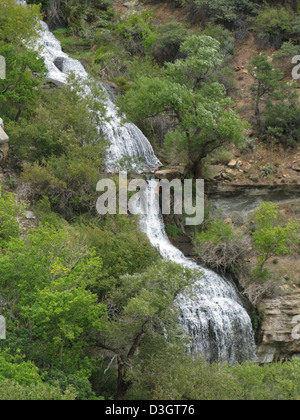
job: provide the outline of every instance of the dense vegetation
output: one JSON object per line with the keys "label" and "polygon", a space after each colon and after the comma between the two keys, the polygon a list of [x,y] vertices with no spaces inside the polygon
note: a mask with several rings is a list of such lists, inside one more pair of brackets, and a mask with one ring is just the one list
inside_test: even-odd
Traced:
{"label": "dense vegetation", "polygon": [[[100,217],[96,212],[96,183],[106,173],[103,165],[107,144],[96,129],[107,117],[103,95],[95,82],[100,79],[115,82],[120,92],[118,103],[129,119],[141,127],[164,158],[183,162],[187,176],[196,177],[205,173],[205,162],[230,145],[246,145],[245,129],[251,126],[240,117],[230,96],[234,92],[231,63],[236,40],[245,40],[253,29],[260,48],[274,47],[278,50],[272,64],[265,54],[253,56],[249,71],[253,76],[253,113],[249,123],[265,144],[277,142],[287,149],[299,146],[300,125],[298,96],[295,85],[286,82],[284,72],[276,67],[276,57],[290,57],[297,52],[300,33],[299,1],[282,1],[277,4],[246,0],[207,0],[167,1],[175,8],[184,8],[188,22],[157,23],[152,12],[145,10],[128,17],[119,16],[110,0],[56,0],[28,1],[33,7],[18,6],[14,0],[0,0],[0,54],[7,59],[7,79],[0,81],[0,114],[10,138],[10,153],[5,164],[10,169],[1,189],[0,210],[0,313],[6,317],[8,331],[7,340],[0,341],[0,400],[49,400],[150,399],[231,399],[235,400],[270,399],[299,399],[300,363],[298,359],[263,367],[250,362],[240,366],[210,365],[187,354],[186,347],[190,339],[183,331],[174,301],[178,293],[194,284],[195,273],[172,263],[164,262],[139,230],[137,219],[130,217]],[[244,233],[209,215],[200,229],[192,233],[196,248],[206,264],[224,273],[242,271],[247,277],[248,296],[254,304],[261,299],[260,286],[270,282],[270,272],[265,263],[272,258],[295,252],[299,243],[299,224],[294,220],[281,220],[277,205],[266,203],[257,210]],[[90,81],[92,95],[83,95],[79,82],[71,75],[68,85],[57,89],[45,84],[45,67],[33,46],[42,13],[48,21],[67,52],[82,61],[93,77]],[[256,250],[254,267],[244,266],[250,246]],[[182,231],[172,221],[167,230],[174,239]],[[37,218],[31,227],[26,224],[27,209],[32,209]]]}

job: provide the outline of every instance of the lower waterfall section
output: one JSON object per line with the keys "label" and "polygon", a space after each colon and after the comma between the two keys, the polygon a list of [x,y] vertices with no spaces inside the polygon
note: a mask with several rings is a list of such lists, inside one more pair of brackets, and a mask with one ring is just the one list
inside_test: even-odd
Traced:
{"label": "lower waterfall section", "polygon": [[[255,350],[254,335],[250,318],[242,305],[242,301],[234,285],[227,280],[208,270],[202,269],[193,262],[184,257],[182,253],[171,244],[166,234],[162,217],[155,209],[155,196],[157,192],[156,183],[149,181],[147,192],[146,190],[148,211],[141,221],[142,229],[147,235],[152,245],[158,248],[163,258],[199,270],[199,279],[200,291],[194,299],[183,295],[178,298],[177,303],[181,311],[184,328],[190,333],[193,339],[192,352],[200,355],[211,361],[235,363],[253,359]],[[122,158],[140,159],[142,164],[135,170],[154,171],[160,164],[149,141],[134,124],[123,124],[118,114],[118,110],[107,95],[107,109],[110,120],[104,127],[99,127],[99,132],[103,133],[109,141],[110,145],[107,155],[107,170],[114,170],[114,165]],[[71,58],[63,52],[60,43],[50,31],[47,24],[43,23],[37,47],[42,47],[40,54],[44,59],[48,72],[48,79],[57,84],[63,84],[67,82],[67,75],[71,72],[84,83],[88,76],[81,63]]]}
{"label": "lower waterfall section", "polygon": [[193,340],[191,351],[202,356],[210,362],[228,362],[232,364],[254,359],[255,351],[255,339],[251,319],[243,306],[241,297],[233,283],[211,271],[200,267],[194,262],[188,259],[176,248],[171,244],[165,230],[163,219],[157,207],[159,190],[156,180],[152,179],[148,183],[148,188],[145,194],[146,213],[141,220],[141,227],[148,237],[153,247],[158,248],[163,258],[199,271],[199,279],[196,284],[197,292],[193,297],[181,295],[176,302],[180,309],[182,316],[182,323],[185,329],[191,336]]}

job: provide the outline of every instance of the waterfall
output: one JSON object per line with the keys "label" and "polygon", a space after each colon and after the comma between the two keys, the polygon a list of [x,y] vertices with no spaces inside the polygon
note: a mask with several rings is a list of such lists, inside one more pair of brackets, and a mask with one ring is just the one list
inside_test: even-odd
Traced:
{"label": "waterfall", "polygon": [[[109,141],[110,144],[107,151],[106,162],[106,167],[109,172],[113,172],[117,169],[116,166],[122,159],[130,159],[131,166],[136,172],[153,171],[162,165],[155,155],[152,147],[149,141],[138,128],[134,124],[128,123],[122,124],[122,119],[118,114],[118,110],[107,93],[106,95],[106,105],[107,115],[109,122],[103,124],[99,129],[99,133],[103,134]],[[37,45],[41,57],[44,58],[46,67],[48,71],[47,79],[57,84],[65,84],[70,73],[75,74],[77,78],[83,81],[87,80],[88,75],[82,64],[78,61],[71,58],[63,52],[60,43],[50,31],[46,23],[42,22],[42,27]]]}
{"label": "waterfall", "polygon": [[[254,335],[250,318],[243,306],[241,297],[233,283],[206,269],[202,269],[195,263],[189,260],[177,249],[170,242],[165,231],[162,217],[154,208],[155,196],[158,192],[156,182],[149,180],[147,193],[148,213],[141,218],[142,229],[147,235],[152,245],[158,247],[163,258],[173,261],[184,266],[199,270],[199,279],[196,285],[200,287],[196,297],[192,297],[183,295],[178,298],[176,303],[181,310],[183,327],[189,332],[193,339],[191,351],[204,357],[208,360],[221,362],[226,361],[233,363],[253,359],[255,350]],[[155,170],[160,164],[149,141],[135,125],[129,123],[123,124],[118,114],[118,110],[107,94],[107,108],[110,119],[100,130],[106,137],[110,144],[107,154],[107,168],[113,170],[117,161],[123,158],[139,159],[142,163],[140,167],[135,169],[151,171]],[[48,79],[56,83],[66,83],[68,74],[72,72],[84,82],[88,76],[81,63],[71,58],[63,52],[60,43],[49,30],[47,24],[43,23],[38,46],[42,48],[40,55],[44,58],[48,73]]]}

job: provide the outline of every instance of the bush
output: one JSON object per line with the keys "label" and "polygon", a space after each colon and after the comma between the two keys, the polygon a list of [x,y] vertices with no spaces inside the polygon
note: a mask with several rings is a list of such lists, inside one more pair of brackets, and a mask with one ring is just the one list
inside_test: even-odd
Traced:
{"label": "bush", "polygon": [[292,58],[300,54],[300,50],[299,46],[294,44],[294,42],[290,41],[286,42],[284,42],[280,50],[276,51],[273,55],[273,59],[276,64],[282,72],[284,72],[286,76],[290,76],[292,72],[294,65],[292,62]]}
{"label": "bush", "polygon": [[118,25],[117,29],[120,35],[123,39],[123,42],[127,50],[133,54],[143,55],[153,47],[154,43],[155,35],[153,31],[151,23],[153,19],[150,12],[144,12],[140,15],[133,15],[122,24]]}
{"label": "bush", "polygon": [[75,147],[69,153],[56,158],[54,157],[47,162],[40,164],[25,164],[21,179],[25,184],[30,184],[31,190],[28,199],[36,201],[47,195],[51,204],[51,209],[69,219],[77,215],[85,213],[96,214],[96,208],[95,204],[97,200],[96,185],[100,178],[100,168],[103,161],[101,157],[103,154],[103,145],[87,145],[80,147]]}
{"label": "bush", "polygon": [[288,41],[291,36],[298,32],[299,34],[298,22],[295,18],[295,14],[290,8],[284,7],[274,7],[266,6],[263,10],[259,12],[257,16],[253,20],[253,28],[258,34],[258,38],[260,41],[262,48],[268,46],[263,44],[264,40],[268,42],[275,48],[281,48],[283,41]]}
{"label": "bush", "polygon": [[181,44],[186,40],[188,36],[188,32],[185,27],[181,24],[176,22],[170,22],[163,25],[158,26],[157,31],[158,32],[155,39],[155,44],[153,48],[153,55],[156,61],[161,65],[165,62],[173,62],[180,57],[179,53]]}
{"label": "bush", "polygon": [[250,241],[232,229],[224,222],[220,220],[215,220],[208,223],[207,229],[203,232],[197,234],[196,239],[196,246],[197,252],[203,263],[215,270],[220,270],[224,272],[230,270],[233,272],[238,267],[240,268],[244,266],[244,261],[249,253]]}
{"label": "bush", "polygon": [[92,224],[82,225],[80,229],[83,235],[92,246],[96,248],[98,253],[103,259],[103,279],[106,279],[107,283],[113,285],[117,284],[121,276],[128,274],[140,273],[144,271],[158,260],[158,252],[152,248],[144,234],[140,232],[133,220],[119,219],[116,220],[112,219],[105,224],[105,226],[101,228]]}
{"label": "bush", "polygon": [[0,249],[4,248],[12,238],[15,238],[19,235],[20,231],[19,223],[17,218],[21,216],[25,209],[25,205],[17,202],[17,198],[13,195],[8,193],[4,193],[0,187]]}
{"label": "bush", "polygon": [[41,383],[35,385],[25,386],[19,384],[12,380],[0,380],[0,401],[49,401],[61,401],[59,400],[68,401],[72,401],[76,399],[76,394],[74,388],[69,388],[63,393],[58,387],[54,387],[47,384]]}
{"label": "bush", "polygon": [[93,93],[92,95],[86,95],[84,89],[74,77],[70,76],[68,85],[65,85],[62,89],[40,92],[39,100],[36,105],[34,117],[29,121],[23,119],[18,123],[10,122],[6,127],[9,136],[11,141],[11,150],[13,155],[20,159],[32,162],[41,162],[45,159],[55,156],[59,157],[66,154],[76,146],[81,147],[88,144],[101,143],[104,148],[105,143],[100,137],[98,127],[106,119],[105,96],[103,90],[98,87],[91,81],[90,88]]}
{"label": "bush", "polygon": [[28,0],[28,4],[42,4],[42,10],[46,13],[47,19],[51,26],[58,27],[56,26],[66,25],[73,30],[74,33],[81,33],[85,31],[87,27],[87,23],[95,28],[106,26],[108,22],[114,13],[112,3],[110,0],[66,0],[62,1],[58,0]]}
{"label": "bush", "polygon": [[206,35],[211,37],[219,41],[221,47],[221,51],[224,55],[225,56],[225,60],[229,57],[233,57],[235,50],[235,41],[230,31],[226,29],[221,25],[217,25],[210,23],[209,23],[203,33]]}

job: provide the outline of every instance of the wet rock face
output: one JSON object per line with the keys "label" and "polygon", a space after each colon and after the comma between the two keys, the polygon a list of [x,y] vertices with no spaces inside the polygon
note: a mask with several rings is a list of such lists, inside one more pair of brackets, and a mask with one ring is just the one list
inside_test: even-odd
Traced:
{"label": "wet rock face", "polygon": [[257,350],[258,361],[261,363],[269,363],[292,358],[294,356],[300,357],[300,292],[294,295],[282,296],[275,299],[271,299],[263,301],[263,305],[265,312],[265,316],[264,321],[261,327],[258,347]]}

